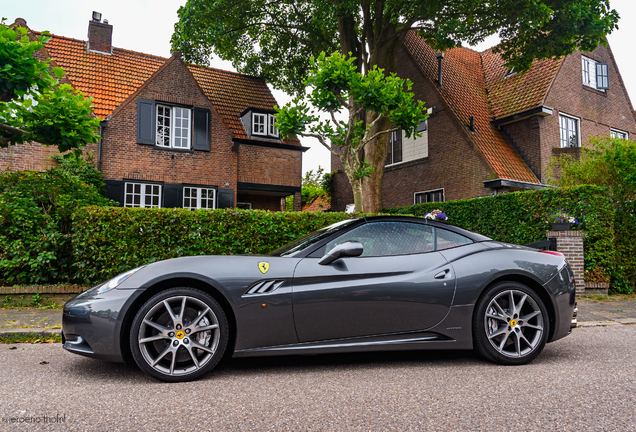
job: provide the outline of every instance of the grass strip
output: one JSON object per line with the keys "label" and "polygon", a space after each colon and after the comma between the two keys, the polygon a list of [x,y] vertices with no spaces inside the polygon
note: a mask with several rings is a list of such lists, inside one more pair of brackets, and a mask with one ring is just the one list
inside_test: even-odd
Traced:
{"label": "grass strip", "polygon": [[44,343],[61,343],[62,339],[61,335],[54,334],[50,335],[43,336],[42,334],[34,333],[28,333],[24,334],[18,334],[0,335],[0,343],[6,344],[27,343],[35,344]]}

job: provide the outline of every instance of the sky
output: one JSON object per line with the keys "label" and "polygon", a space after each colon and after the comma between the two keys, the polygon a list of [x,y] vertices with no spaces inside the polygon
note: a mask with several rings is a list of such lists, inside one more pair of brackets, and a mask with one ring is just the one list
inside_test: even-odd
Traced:
{"label": "sky", "polygon": [[[47,30],[54,34],[82,40],[87,40],[88,22],[92,16],[92,11],[102,12],[102,19],[108,20],[113,27],[113,46],[166,57],[170,56],[170,41],[175,23],[178,19],[177,10],[184,4],[185,0],[32,0],[13,1],[2,0],[0,7],[0,17],[7,18],[7,22],[11,23],[18,17],[24,18],[31,29],[40,31]],[[633,54],[633,44],[636,39],[636,26],[628,24],[636,21],[636,2],[632,0],[610,0],[611,7],[617,10],[621,18],[618,24],[619,28],[607,37],[624,82],[633,104],[636,96],[636,58]],[[302,144],[311,148],[303,156],[303,173],[321,166],[328,171],[330,167],[330,153],[314,139],[301,138]],[[275,97],[281,107],[292,99],[285,93],[272,89]],[[236,71],[230,62],[214,59],[211,66],[222,69]],[[478,51],[482,51],[498,43],[498,38],[494,36],[474,48]]]}

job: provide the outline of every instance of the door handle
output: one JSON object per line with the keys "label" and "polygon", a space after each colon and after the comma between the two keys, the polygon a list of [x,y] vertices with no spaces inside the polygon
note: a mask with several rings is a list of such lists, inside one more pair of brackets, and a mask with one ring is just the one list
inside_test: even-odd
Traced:
{"label": "door handle", "polygon": [[449,272],[450,271],[449,269],[445,269],[434,276],[435,279],[444,279]]}

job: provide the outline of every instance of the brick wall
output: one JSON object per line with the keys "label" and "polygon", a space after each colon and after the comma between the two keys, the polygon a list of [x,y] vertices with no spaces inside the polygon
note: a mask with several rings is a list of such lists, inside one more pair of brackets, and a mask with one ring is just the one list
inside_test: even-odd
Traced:
{"label": "brick wall", "polygon": [[301,187],[302,167],[301,152],[291,150],[250,145],[245,144],[241,144],[239,148],[238,157],[238,181],[243,182]]}
{"label": "brick wall", "polygon": [[572,269],[574,274],[576,285],[576,296],[581,295],[585,293],[584,266],[584,248],[583,243],[584,235],[584,231],[550,231],[546,233],[547,238],[556,238],[557,242],[557,251],[564,254]]}
{"label": "brick wall", "polygon": [[523,120],[500,127],[508,139],[512,141],[513,146],[519,153],[524,161],[538,174],[542,175],[542,168],[543,156],[541,152],[541,148],[538,144],[541,138],[541,123],[542,117],[534,116]]}
{"label": "brick wall", "polygon": [[[28,144],[13,145],[7,148],[0,149],[0,170],[23,171],[27,170],[32,171],[44,171],[58,165],[51,157],[51,156],[59,153],[56,146],[47,146],[35,143]],[[98,144],[94,143],[86,146],[83,150],[85,152],[91,152],[97,155]]]}

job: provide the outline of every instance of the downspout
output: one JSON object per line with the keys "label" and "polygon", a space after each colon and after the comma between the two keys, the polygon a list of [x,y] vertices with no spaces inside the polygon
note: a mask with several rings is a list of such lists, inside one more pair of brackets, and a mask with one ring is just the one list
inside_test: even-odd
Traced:
{"label": "downspout", "polygon": [[99,131],[100,137],[98,143],[98,155],[97,168],[101,173],[102,167],[102,140],[103,142],[102,134],[108,120],[104,120],[100,122]]}

